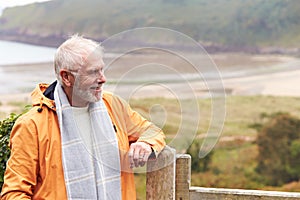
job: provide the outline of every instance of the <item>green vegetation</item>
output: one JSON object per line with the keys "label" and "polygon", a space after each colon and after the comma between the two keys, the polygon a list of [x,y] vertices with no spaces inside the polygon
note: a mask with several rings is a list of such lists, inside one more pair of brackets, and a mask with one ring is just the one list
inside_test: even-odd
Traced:
{"label": "green vegetation", "polygon": [[13,113],[7,118],[2,121],[0,121],[0,166],[0,185],[2,188],[3,182],[3,178],[6,166],[6,163],[8,159],[10,154],[9,143],[9,139],[11,130],[15,122],[15,120],[21,115],[17,115]]}
{"label": "green vegetation", "polygon": [[[113,0],[109,1],[105,0],[52,0],[54,1],[33,4],[25,6],[5,9],[0,19],[0,34],[5,35],[27,35],[29,40],[33,40],[38,37],[60,37],[64,37],[77,32],[96,39],[102,40],[112,35],[129,29],[141,27],[160,27],[169,28],[186,34],[197,41],[201,41],[208,44],[228,45],[234,47],[281,46],[296,47],[300,40],[299,32],[300,30],[300,5],[298,0],[274,0],[270,1],[262,0],[253,0],[249,1],[239,0],[160,0],[150,2],[143,0]],[[147,41],[157,41],[158,37],[163,38],[166,36],[147,35]],[[173,42],[169,38],[159,41]]]}
{"label": "green vegetation", "polygon": [[[10,133],[15,122],[21,115],[29,110],[31,106],[27,105],[25,106],[20,107],[20,110],[24,110],[19,114],[11,113],[7,118],[1,121],[0,122],[0,186],[2,189],[3,181],[3,177],[6,167],[6,163],[8,159],[10,154],[9,143]],[[22,103],[18,103],[18,105],[25,105]]]}
{"label": "green vegetation", "polygon": [[[192,171],[192,186],[215,187],[233,188],[256,189],[290,191],[300,191],[300,182],[294,181],[290,183],[284,183],[278,186],[272,186],[266,182],[264,175],[257,174],[259,150],[256,140],[259,131],[261,131],[265,125],[267,126],[272,119],[281,113],[288,113],[298,119],[300,119],[300,98],[294,97],[253,96],[229,96],[226,101],[227,113],[223,132],[217,144],[212,152],[202,159],[198,160],[198,164],[203,163],[205,158],[209,160],[207,169],[197,173],[197,168]],[[178,105],[177,101],[159,98],[155,99],[141,99],[129,101],[133,108],[143,112],[142,113],[146,118],[150,116],[148,108],[155,104],[161,104],[165,108],[168,115],[165,125],[163,129],[167,135],[169,142],[173,135],[168,133],[175,133],[178,128],[174,122],[180,118],[181,112],[175,112]],[[199,103],[203,118],[203,127],[200,127],[198,133],[200,137],[207,129],[210,120],[209,109],[210,99],[199,99]],[[290,147],[292,157],[298,159],[291,159],[294,170],[299,170],[298,160],[299,152],[299,140],[294,140]],[[189,150],[192,155],[197,155],[197,139]],[[145,195],[145,185],[138,184],[138,191],[142,191],[139,196]],[[140,177],[136,176],[139,182]],[[198,157],[193,156],[193,160]]]}
{"label": "green vegetation", "polygon": [[213,155],[213,152],[209,153],[208,155],[201,159],[199,159],[199,151],[201,147],[202,142],[197,141],[199,140],[194,140],[193,142],[187,150],[187,151],[185,152],[191,156],[191,168],[192,172],[196,172],[194,173],[201,172],[205,172],[209,170],[209,164],[211,163],[211,159]]}
{"label": "green vegetation", "polygon": [[[298,122],[300,118],[300,98],[292,97],[252,96],[229,96],[226,101],[227,114],[222,135],[212,152],[205,157],[194,163],[192,175],[192,185],[197,186],[235,188],[260,189],[290,191],[300,191],[300,183],[294,179],[289,179],[292,183],[284,183],[283,181],[274,186],[267,181],[267,177],[258,173],[257,169],[262,169],[259,160],[261,155],[263,155],[259,147],[259,141],[258,137],[265,132],[271,133],[271,137],[270,142],[281,142],[287,141],[287,135],[293,131],[298,130],[299,126]],[[155,105],[160,105],[165,109],[166,122],[161,125],[167,136],[169,142],[178,130],[178,122],[181,116],[179,100],[159,98],[152,99],[132,99],[130,102],[131,106],[147,118],[161,116],[161,109],[151,109]],[[288,146],[289,149],[284,156],[277,154],[281,158],[289,159],[290,165],[286,168],[291,175],[299,174],[299,167],[300,143],[299,139],[293,137]],[[201,127],[197,131],[199,138],[206,132],[210,122],[210,99],[198,99],[202,117]],[[136,176],[136,183],[139,199],[144,199],[145,193],[145,175],[138,173]],[[196,161],[199,144],[201,140],[195,139],[194,144],[190,147],[189,152]],[[265,154],[263,161],[267,161],[267,158],[273,158],[271,155]],[[7,135],[9,129],[0,128]],[[278,148],[270,152],[279,153]],[[195,166],[204,167],[199,171]],[[1,161],[1,169],[6,168]],[[286,147],[281,143],[282,148]],[[5,152],[3,148],[0,150]],[[3,156],[3,160],[7,159]],[[12,121],[10,119],[5,120]],[[207,159],[207,163],[204,159]]]}
{"label": "green vegetation", "polygon": [[258,155],[257,159],[258,163],[256,170],[258,173],[264,177],[263,181],[267,184],[277,186],[286,183],[294,181],[298,181],[300,178],[300,150],[299,146],[300,136],[300,119],[291,116],[287,114],[277,114],[270,119],[262,128],[258,135],[257,139],[258,151]]}

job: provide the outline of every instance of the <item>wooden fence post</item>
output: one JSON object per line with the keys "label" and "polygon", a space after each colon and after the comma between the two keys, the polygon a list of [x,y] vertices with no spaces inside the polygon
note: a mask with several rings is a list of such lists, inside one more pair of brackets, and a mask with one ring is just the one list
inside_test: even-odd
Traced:
{"label": "wooden fence post", "polygon": [[146,186],[146,200],[171,200],[175,199],[175,169],[176,161],[175,163],[176,155],[176,150],[166,146],[158,156],[158,158],[154,160],[149,159],[147,163]]}
{"label": "wooden fence post", "polygon": [[176,200],[188,200],[190,199],[189,195],[189,191],[191,182],[191,156],[187,154],[178,154],[176,160],[176,175],[175,194]]}

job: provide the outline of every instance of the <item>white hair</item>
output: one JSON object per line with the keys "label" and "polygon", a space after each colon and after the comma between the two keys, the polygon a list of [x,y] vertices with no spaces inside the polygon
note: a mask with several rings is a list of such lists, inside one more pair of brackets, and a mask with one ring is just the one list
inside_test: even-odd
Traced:
{"label": "white hair", "polygon": [[72,70],[76,70],[83,66],[84,66],[86,60],[89,55],[96,51],[99,53],[102,58],[103,56],[103,48],[100,43],[97,42],[83,37],[76,34],[72,36],[62,44],[59,46],[56,52],[54,57],[54,61],[55,73],[58,81],[62,84],[62,80],[60,76],[60,70],[63,69]]}

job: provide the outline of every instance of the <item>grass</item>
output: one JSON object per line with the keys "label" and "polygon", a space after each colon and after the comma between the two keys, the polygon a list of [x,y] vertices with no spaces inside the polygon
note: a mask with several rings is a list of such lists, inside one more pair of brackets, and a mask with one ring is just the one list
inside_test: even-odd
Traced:
{"label": "grass", "polygon": [[254,161],[257,154],[256,146],[250,143],[244,143],[239,146],[231,147],[233,146],[228,146],[220,148],[216,148],[213,152],[213,157],[212,162],[210,166],[210,170],[204,173],[194,174],[192,177],[192,185],[211,187],[236,188],[241,188],[256,189],[259,185],[251,180],[254,175],[255,162]]}
{"label": "grass", "polygon": [[[221,136],[235,136],[239,135],[248,136],[256,136],[256,131],[253,127],[254,124],[263,122],[265,116],[280,112],[286,112],[300,118],[300,98],[296,97],[285,97],[263,96],[229,96],[226,100],[226,118],[224,122],[224,128]],[[165,126],[162,127],[167,136],[171,136],[178,130],[181,120],[191,124],[196,124],[195,120],[201,119],[200,120],[201,127],[191,127],[193,128],[197,128],[197,134],[204,134],[207,130],[211,122],[211,99],[199,99],[198,103],[200,110],[201,117],[194,116],[193,109],[187,108],[188,102],[184,100],[180,101],[181,105],[179,104],[179,100],[160,98],[153,98],[149,99],[134,99],[130,101],[131,106],[145,117],[149,119],[156,114],[150,112],[150,108],[154,105],[159,105],[164,109],[165,115]],[[181,118],[186,117],[186,120]]]}
{"label": "grass", "polygon": [[137,196],[137,200],[142,200],[146,199],[146,188],[145,190],[146,182],[146,174],[144,173],[137,173],[139,174],[135,174],[135,181]]}
{"label": "grass", "polygon": [[[296,97],[253,96],[229,96],[226,100],[226,117],[222,134],[212,152],[212,159],[207,172],[195,173],[192,174],[192,186],[217,187],[234,188],[257,189],[292,191],[300,191],[300,182],[295,182],[284,185],[281,187],[272,187],[260,184],[260,177],[255,172],[256,163],[255,159],[258,153],[255,138],[257,134],[257,125],[265,122],[267,117],[275,113],[282,112],[289,113],[294,116],[300,118],[300,98]],[[130,103],[133,109],[138,111],[145,117],[159,123],[164,120],[160,125],[166,134],[168,144],[174,137],[181,126],[187,131],[196,129],[197,136],[203,136],[208,129],[211,119],[211,99],[198,99],[198,105],[201,112],[200,123],[200,127],[192,127],[199,118],[193,115],[192,109],[182,109],[191,106],[191,101],[161,98],[149,98],[147,99],[131,99]],[[145,174],[139,173],[135,175],[138,199],[145,199]],[[14,102],[10,105],[15,105],[22,110],[23,104],[19,102]],[[179,124],[183,121],[189,125]],[[245,138],[251,138],[247,141]]]}
{"label": "grass", "polygon": [[0,111],[0,119],[5,119],[7,117],[7,113]]}
{"label": "grass", "polygon": [[[10,112],[9,114],[6,110],[10,110],[11,113],[14,113],[19,114],[23,112],[26,108],[24,108],[28,105],[31,105],[27,102],[23,101],[9,101],[11,102],[4,103],[0,103],[0,120],[2,120],[9,116]],[[4,107],[9,107],[9,109],[5,109],[1,110],[1,108],[6,108]]]}
{"label": "grass", "polygon": [[13,102],[9,102],[7,105],[11,106],[16,107],[17,111],[18,110],[23,108],[27,105],[29,104],[27,102],[17,101],[11,101]]}
{"label": "grass", "polygon": [[[257,147],[255,143],[257,132],[256,126],[265,122],[269,116],[275,113],[282,112],[289,113],[294,116],[300,118],[300,98],[296,97],[253,96],[229,96],[226,100],[226,117],[222,134],[218,142],[212,151],[213,155],[208,171],[200,173],[192,173],[192,186],[215,187],[233,188],[256,189],[290,191],[300,191],[300,182],[289,183],[280,187],[272,187],[261,184],[261,177],[255,173],[256,162],[255,159],[258,153]],[[166,123],[163,129],[167,136],[167,142],[169,142],[178,128],[178,124],[175,123],[182,117],[182,113],[178,112],[178,105],[176,100],[171,100],[160,98],[155,98],[151,99],[140,99],[130,101],[132,107],[143,111],[142,114],[148,119],[150,115],[148,108],[155,104],[159,104],[163,106],[167,115]],[[200,135],[205,133],[210,122],[210,99],[199,99],[198,101],[202,116],[202,127],[198,128],[197,133]],[[145,192],[145,185],[137,184],[138,195]],[[140,183],[140,177],[136,175],[136,180]],[[244,138],[250,138],[249,141]],[[193,121],[193,118],[188,119]]]}

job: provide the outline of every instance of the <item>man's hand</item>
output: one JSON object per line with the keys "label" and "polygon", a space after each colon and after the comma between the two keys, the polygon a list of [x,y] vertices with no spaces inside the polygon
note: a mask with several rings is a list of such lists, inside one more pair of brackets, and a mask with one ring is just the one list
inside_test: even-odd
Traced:
{"label": "man's hand", "polygon": [[147,161],[149,157],[152,152],[151,146],[148,144],[144,142],[135,142],[130,145],[130,148],[128,154],[131,168],[135,167],[144,166]]}

